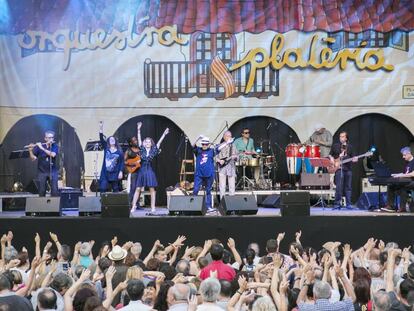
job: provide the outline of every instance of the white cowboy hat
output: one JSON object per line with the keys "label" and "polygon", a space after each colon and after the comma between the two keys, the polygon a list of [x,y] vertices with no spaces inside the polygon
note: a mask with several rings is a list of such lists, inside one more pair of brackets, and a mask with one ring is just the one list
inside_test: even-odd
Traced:
{"label": "white cowboy hat", "polygon": [[125,258],[127,254],[127,251],[119,246],[117,244],[108,255],[108,258],[114,261],[119,261]]}
{"label": "white cowboy hat", "polygon": [[210,142],[210,141],[209,137],[204,136],[201,140],[201,142],[200,140],[201,144],[209,144]]}

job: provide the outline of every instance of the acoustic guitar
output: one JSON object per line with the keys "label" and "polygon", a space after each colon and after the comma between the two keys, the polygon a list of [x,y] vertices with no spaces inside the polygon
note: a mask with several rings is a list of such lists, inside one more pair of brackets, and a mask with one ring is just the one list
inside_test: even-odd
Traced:
{"label": "acoustic guitar", "polygon": [[137,157],[131,158],[126,160],[126,167],[127,171],[131,174],[136,172],[141,166],[140,161],[141,163],[141,157],[139,156],[135,156]]}
{"label": "acoustic guitar", "polygon": [[[354,157],[353,157],[343,160],[342,160],[339,158],[338,158],[334,160],[334,164],[330,166],[327,168],[328,172],[328,173],[332,174],[334,173],[341,168],[342,165],[346,163],[352,162]],[[358,159],[366,157],[369,157],[373,155],[373,151],[369,151],[365,153],[357,156],[355,157]]]}

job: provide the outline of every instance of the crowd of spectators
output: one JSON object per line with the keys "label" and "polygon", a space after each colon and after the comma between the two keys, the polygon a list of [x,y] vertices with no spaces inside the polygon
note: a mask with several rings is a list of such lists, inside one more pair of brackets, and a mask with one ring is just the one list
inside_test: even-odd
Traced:
{"label": "crowd of spectators", "polygon": [[224,242],[214,239],[205,241],[203,246],[186,245],[186,236],[180,236],[166,247],[157,239],[144,258],[141,243],[128,241],[121,245],[116,237],[100,245],[99,252],[93,254],[94,241],[78,242],[73,248],[63,243],[56,234],[50,233],[45,241],[37,234],[34,239],[35,253],[29,254],[27,248],[13,244],[13,233],[9,231],[1,237],[0,284],[0,311],[13,310],[21,311],[30,310],[92,311],[111,310],[176,310],[219,311],[252,310],[256,311],[279,310],[414,310],[414,257],[409,247],[401,249],[394,241],[387,243],[370,238],[364,245],[353,250],[350,245],[333,241],[327,242],[317,250],[301,244],[301,232],[297,232],[289,245],[287,254],[278,251],[285,238],[285,234],[281,233],[266,242],[266,248],[261,252],[257,243],[251,243],[246,250],[239,250],[233,237]]}

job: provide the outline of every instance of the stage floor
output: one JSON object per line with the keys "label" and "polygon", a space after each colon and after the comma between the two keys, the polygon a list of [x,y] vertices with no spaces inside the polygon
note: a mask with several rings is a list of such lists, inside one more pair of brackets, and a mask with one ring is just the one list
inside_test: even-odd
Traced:
{"label": "stage floor", "polygon": [[[381,217],[389,217],[393,216],[402,217],[414,217],[414,213],[394,213],[379,211],[378,210],[374,211],[362,210],[355,208],[351,210],[346,209],[334,210],[330,207],[323,208],[319,207],[310,207],[311,216],[341,216],[352,217],[361,216],[370,217],[374,216]],[[170,216],[166,207],[158,207],[155,214],[151,214],[149,208],[144,208],[144,210],[137,210],[130,215],[130,218],[145,218],[168,217],[174,218],[181,217],[235,217],[248,217],[238,215],[223,216],[218,213],[218,211],[207,214],[203,216]],[[265,208],[259,207],[257,215],[247,215],[250,217],[282,217],[279,208]],[[19,218],[23,217],[28,218],[38,218],[40,217],[26,216],[24,211],[4,211],[0,213],[0,218]],[[62,218],[68,218],[79,217],[78,211],[67,210],[63,212]],[[81,216],[86,219],[88,216]],[[89,216],[95,218],[98,216]]]}

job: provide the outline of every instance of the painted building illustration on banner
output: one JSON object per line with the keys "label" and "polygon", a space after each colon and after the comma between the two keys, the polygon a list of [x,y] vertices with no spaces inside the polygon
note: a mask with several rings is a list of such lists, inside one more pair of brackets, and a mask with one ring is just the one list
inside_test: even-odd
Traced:
{"label": "painted building illustration on banner", "polygon": [[[88,0],[1,1],[0,13],[0,143],[18,148],[14,130],[28,119],[46,115],[60,120],[63,127],[77,129],[72,135],[82,149],[89,140],[95,140],[99,121],[104,120],[107,133],[119,133],[134,120],[148,115],[166,119],[193,142],[199,134],[215,137],[219,127],[243,124],[247,118],[267,118],[291,131],[277,142],[282,149],[291,141],[307,141],[316,123],[322,122],[333,134],[350,120],[372,114],[383,114],[414,134],[413,112],[414,28],[414,2],[402,0],[355,1],[287,0],[262,1],[258,0],[201,0],[158,0],[104,1]],[[93,176],[94,159],[85,153],[85,175]],[[274,128],[275,133],[285,133],[281,128]],[[124,130],[130,136],[134,130]],[[260,126],[267,129],[268,121]],[[154,135],[159,136],[158,127]]]}

